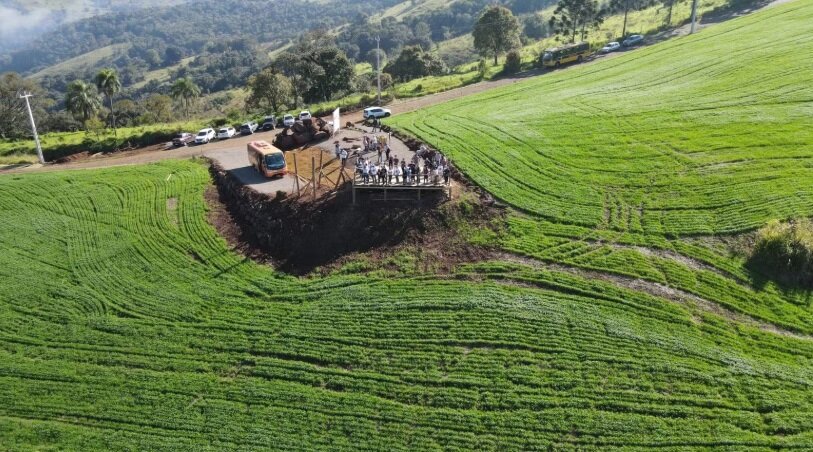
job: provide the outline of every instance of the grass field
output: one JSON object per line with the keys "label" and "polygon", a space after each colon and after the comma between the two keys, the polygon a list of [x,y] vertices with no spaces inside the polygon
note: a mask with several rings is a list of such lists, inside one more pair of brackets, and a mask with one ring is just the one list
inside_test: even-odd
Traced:
{"label": "grass field", "polygon": [[599,63],[572,69],[394,118],[392,123],[443,148],[472,179],[505,201],[528,212],[558,222],[623,231],[678,235],[740,232],[756,228],[770,219],[813,214],[813,128],[809,127],[813,103],[813,2],[799,1],[713,27],[698,34],[625,54]]}
{"label": "grass field", "polygon": [[154,165],[0,176],[0,450],[597,450],[812,450],[813,446],[813,300],[810,291],[780,286],[747,270],[744,257],[730,251],[725,242],[774,218],[813,215],[811,177],[813,97],[813,1],[790,3],[674,41],[393,118],[399,126],[440,146],[466,175],[510,205],[496,229],[450,224],[464,240],[489,247],[490,257],[458,267],[447,274],[350,264],[330,274],[296,279],[237,254],[209,224],[204,193],[211,181],[201,161],[169,161]]}
{"label": "grass field", "polygon": [[[40,136],[43,151],[47,161],[67,155],[83,151],[109,151],[119,147],[127,147],[128,142],[135,146],[144,146],[168,141],[177,131],[197,131],[203,126],[201,121],[171,123],[119,128],[115,138],[112,130],[108,130],[100,137],[90,135],[83,131],[50,133]],[[37,161],[34,140],[0,140],[0,164],[32,163]]]}
{"label": "grass field", "polygon": [[33,74],[29,77],[36,79],[49,75],[56,75],[78,71],[95,66],[101,61],[105,60],[124,53],[130,48],[130,44],[113,44],[64,61],[58,64],[51,66]]}
{"label": "grass field", "polygon": [[813,341],[780,337],[636,292],[563,273],[494,262],[467,266],[454,279],[383,273],[298,279],[277,274],[231,252],[206,221],[203,194],[209,175],[199,162],[169,162],[148,166],[91,171],[0,177],[0,279],[0,447],[11,450],[79,450],[384,449],[388,450],[577,448],[600,450],[647,447],[812,447]]}

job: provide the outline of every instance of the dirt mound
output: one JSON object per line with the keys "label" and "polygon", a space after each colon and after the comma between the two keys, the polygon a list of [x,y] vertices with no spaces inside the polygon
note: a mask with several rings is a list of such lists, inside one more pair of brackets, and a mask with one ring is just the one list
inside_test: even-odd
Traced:
{"label": "dirt mound", "polygon": [[258,193],[242,185],[214,163],[210,169],[217,188],[217,201],[228,214],[216,215],[215,225],[237,249],[257,260],[273,262],[279,270],[298,275],[309,274],[317,268],[327,271],[340,266],[348,257],[361,253],[368,253],[371,258],[391,256],[394,248],[405,247],[423,256],[421,260],[435,271],[450,270],[458,262],[476,260],[485,253],[463,242],[457,235],[454,225],[460,221],[485,223],[493,215],[488,208],[477,204],[443,203],[443,196],[424,201],[420,206],[413,203],[379,203],[353,207],[347,192],[308,203],[286,196],[273,197]]}

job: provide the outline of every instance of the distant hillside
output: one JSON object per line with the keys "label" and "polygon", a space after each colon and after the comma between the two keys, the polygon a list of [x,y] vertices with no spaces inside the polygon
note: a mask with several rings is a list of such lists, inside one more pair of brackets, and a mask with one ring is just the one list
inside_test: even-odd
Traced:
{"label": "distant hillside", "polygon": [[0,3],[0,52],[11,52],[32,41],[39,35],[57,28],[62,25],[79,20],[114,12],[129,11],[152,7],[160,5],[164,6],[182,3],[190,0],[141,0],[134,2],[127,0],[6,0]]}
{"label": "distant hillside", "polygon": [[261,42],[276,42],[281,44],[305,30],[320,27],[330,28],[344,23],[360,14],[385,10],[400,0],[363,0],[350,3],[336,0],[321,1],[279,0],[271,2],[264,0],[201,0],[194,3],[107,14],[64,24],[38,38],[20,50],[0,54],[0,72],[9,71],[31,74],[53,65],[112,44],[129,43],[133,45],[130,51],[133,56],[140,56],[150,50],[160,51],[168,46],[178,46],[185,56],[197,54],[209,43],[215,43],[227,39],[249,38]]}

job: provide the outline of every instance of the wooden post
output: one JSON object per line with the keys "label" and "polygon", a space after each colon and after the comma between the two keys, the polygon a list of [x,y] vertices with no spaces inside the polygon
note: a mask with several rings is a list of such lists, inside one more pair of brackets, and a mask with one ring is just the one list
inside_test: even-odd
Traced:
{"label": "wooden post", "polygon": [[320,160],[319,168],[318,185],[321,189],[321,181],[323,173],[323,158],[324,152],[323,150],[322,152],[320,148]]}
{"label": "wooden post", "polygon": [[297,197],[300,197],[301,193],[300,192],[300,187],[298,170],[297,163],[297,155],[294,151],[293,153],[295,172],[295,181],[297,193]]}
{"label": "wooden post", "polygon": [[317,192],[316,182],[315,165],[315,157],[312,156],[312,177],[311,181],[313,196],[313,200],[315,201],[316,200]]}

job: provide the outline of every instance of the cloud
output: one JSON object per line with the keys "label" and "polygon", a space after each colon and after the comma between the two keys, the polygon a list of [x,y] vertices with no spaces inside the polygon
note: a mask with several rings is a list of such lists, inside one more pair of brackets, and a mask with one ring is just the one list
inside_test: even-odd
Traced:
{"label": "cloud", "polygon": [[25,42],[30,41],[49,29],[53,24],[53,11],[44,8],[40,8],[25,12],[5,6],[0,6],[0,42],[7,44],[19,44]]}

